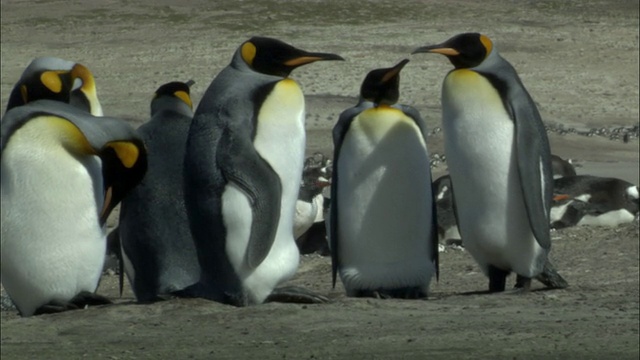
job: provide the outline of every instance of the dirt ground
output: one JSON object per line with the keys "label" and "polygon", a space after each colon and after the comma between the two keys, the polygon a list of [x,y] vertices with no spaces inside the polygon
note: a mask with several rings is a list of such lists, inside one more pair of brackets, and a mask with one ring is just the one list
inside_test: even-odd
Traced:
{"label": "dirt ground", "polygon": [[[194,79],[193,96],[196,104],[213,77],[228,63],[235,48],[253,34],[276,37],[308,50],[340,53],[348,61],[317,63],[293,72],[307,96],[308,153],[319,151],[331,156],[330,131],[340,112],[354,104],[362,78],[369,70],[394,64],[418,46],[440,42],[459,32],[478,31],[490,36],[504,57],[516,67],[549,126],[553,153],[576,160],[578,173],[620,177],[637,184],[639,155],[637,131],[639,113],[638,58],[639,9],[637,0],[583,1],[526,0],[372,1],[264,0],[242,1],[147,1],[107,0],[103,1],[1,0],[1,93],[2,113],[14,82],[33,57],[49,55],[82,62],[93,71],[105,114],[126,118],[136,127],[148,118],[149,104],[154,89],[168,81]],[[553,232],[552,260],[571,286],[564,290],[541,291],[538,283],[531,294],[476,295],[467,293],[487,289],[487,281],[466,252],[448,247],[441,255],[441,276],[428,301],[347,299],[341,286],[331,289],[330,258],[313,255],[303,256],[297,275],[290,283],[309,287],[334,299],[326,305],[274,304],[237,308],[200,300],[172,300],[151,305],[135,305],[128,286],[122,299],[117,296],[117,275],[105,275],[98,291],[114,299],[116,305],[24,319],[4,310],[1,315],[1,359],[135,359],[140,358],[255,359],[639,359],[639,233],[637,221],[617,228],[571,228]],[[421,54],[413,57],[401,75],[401,102],[417,107],[433,130],[440,125],[439,93],[442,79],[451,66],[442,56]],[[443,153],[442,133],[428,137],[430,153]],[[628,144],[610,134],[617,128],[632,134]],[[433,170],[436,177],[446,171],[446,163]],[[576,128],[576,132],[562,135],[567,128]],[[594,135],[592,129],[607,129]],[[115,214],[108,225],[115,225]]]}

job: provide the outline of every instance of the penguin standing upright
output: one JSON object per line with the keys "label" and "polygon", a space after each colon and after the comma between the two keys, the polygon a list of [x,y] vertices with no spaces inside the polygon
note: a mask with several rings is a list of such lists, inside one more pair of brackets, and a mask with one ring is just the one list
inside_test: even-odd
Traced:
{"label": "penguin standing upright", "polygon": [[275,39],[262,37],[253,37],[240,45],[230,64],[219,73],[205,93],[196,111],[189,131],[185,160],[185,203],[201,266],[201,277],[199,283],[185,290],[187,294],[239,306],[262,303],[266,300],[286,300],[315,301],[320,300],[309,292],[296,288],[274,288],[294,275],[299,261],[299,253],[293,238],[293,218],[303,167],[305,144],[305,106],[303,94],[297,83],[289,77],[290,72],[299,66],[322,60],[343,60],[336,54],[307,52]]}
{"label": "penguin standing upright", "polygon": [[399,96],[399,73],[409,60],[405,59],[391,68],[377,69],[368,73],[361,86],[361,100],[358,105],[343,112],[333,130],[334,156],[330,218],[330,236],[334,287],[338,272],[349,296],[420,298],[426,297],[432,276],[437,273],[438,252],[436,215],[431,185],[431,175],[426,141],[427,133],[426,124],[417,111],[409,106],[395,105]]}
{"label": "penguin standing upright", "polygon": [[453,187],[459,229],[465,247],[489,278],[489,292],[505,291],[506,278],[512,271],[519,275],[515,285],[528,291],[532,278],[537,278],[550,287],[565,287],[566,283],[547,261],[551,246],[549,216],[553,187],[549,144],[545,129],[537,109],[513,67],[501,57],[489,37],[476,33],[463,33],[437,45],[420,47],[414,53],[430,52],[446,55],[455,68],[445,76],[442,91],[443,125],[446,155]]}
{"label": "penguin standing upright", "polygon": [[54,57],[40,57],[32,60],[14,86],[10,95],[6,111],[29,102],[41,99],[54,100],[67,103],[89,112],[95,116],[103,116],[102,109],[97,94],[94,77],[90,70],[82,64]]}
{"label": "penguin standing upright", "polygon": [[107,117],[97,118],[84,111],[62,102],[49,100],[38,100],[10,109],[1,122],[1,239],[1,281],[7,292],[15,303],[22,316],[80,308],[88,304],[105,303],[109,300],[94,293],[103,268],[106,244],[104,224],[111,211],[129,189],[139,182],[146,169],[146,153],[142,141],[131,127],[122,120]]}
{"label": "penguin standing upright", "polygon": [[200,274],[195,246],[192,239],[184,202],[183,179],[183,164],[187,135],[193,114],[189,83],[177,82],[170,82],[159,87],[151,103],[151,119],[136,130],[148,148],[148,170],[142,182],[122,200],[119,222],[119,234],[126,273],[138,302],[149,302],[154,301],[197,282]]}

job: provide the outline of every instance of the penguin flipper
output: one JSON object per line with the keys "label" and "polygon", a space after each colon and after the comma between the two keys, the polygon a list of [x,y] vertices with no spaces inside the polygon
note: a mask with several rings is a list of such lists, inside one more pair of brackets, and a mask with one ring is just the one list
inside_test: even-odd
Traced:
{"label": "penguin flipper", "polygon": [[226,147],[229,151],[218,151],[217,161],[225,178],[240,188],[250,200],[252,211],[252,221],[250,235],[246,255],[246,260],[249,267],[253,269],[260,265],[268,254],[274,241],[280,217],[282,187],[280,179],[269,163],[258,154],[252,144],[241,138],[222,135],[220,146]]}
{"label": "penguin flipper", "polygon": [[329,237],[332,265],[332,287],[335,288],[339,264],[338,239],[338,162],[342,143],[354,117],[365,109],[373,106],[373,104],[361,99],[357,106],[346,110],[341,113],[337,122],[332,131],[334,147],[334,153],[333,157],[334,165],[332,170],[331,191],[331,196],[329,224]]}
{"label": "penguin flipper", "polygon": [[[515,131],[515,141],[519,176],[524,200],[533,234],[540,246],[548,251],[551,247],[550,226],[550,210],[553,193],[553,176],[552,172],[550,147],[544,124],[533,100],[524,87],[514,69],[506,61],[500,74],[484,74],[498,91],[501,96],[504,105],[514,123]],[[505,76],[517,79],[515,83],[511,80],[505,80]]]}
{"label": "penguin flipper", "polygon": [[[428,235],[428,239],[431,250],[431,260],[435,266],[436,276],[436,280],[439,280],[439,251],[438,232],[437,209],[435,198],[436,195],[433,190],[433,186],[429,185],[429,191],[431,192],[432,206],[431,231]],[[426,144],[427,140],[427,127],[426,123],[417,110],[409,105],[397,104],[393,106],[399,109],[413,120],[418,127]],[[431,185],[432,177],[431,170],[429,169],[430,174],[429,179]]]}

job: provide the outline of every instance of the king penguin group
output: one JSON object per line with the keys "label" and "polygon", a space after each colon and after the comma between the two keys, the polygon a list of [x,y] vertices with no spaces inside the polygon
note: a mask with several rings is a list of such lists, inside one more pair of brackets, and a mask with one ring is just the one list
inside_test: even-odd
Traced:
{"label": "king penguin group", "polygon": [[[2,284],[22,317],[112,303],[97,292],[107,249],[106,220],[116,205],[121,206],[117,234],[122,284],[125,273],[138,302],[145,303],[180,297],[198,297],[238,307],[273,302],[328,303],[331,299],[310,289],[285,285],[298,269],[300,253],[295,239],[319,219],[326,219],[334,288],[339,277],[349,297],[427,299],[432,279],[439,279],[438,202],[446,189],[450,194],[452,220],[466,249],[488,279],[488,292],[504,292],[508,274],[516,273],[514,293],[528,293],[534,278],[550,289],[569,286],[550,262],[552,206],[555,200],[551,152],[544,125],[535,104],[512,65],[503,58],[490,38],[478,33],[461,33],[439,44],[417,47],[412,54],[443,54],[454,67],[444,77],[441,96],[442,123],[449,174],[434,190],[427,144],[429,131],[419,111],[401,102],[400,73],[407,73],[408,58],[370,70],[361,83],[358,103],[341,113],[333,130],[333,167],[317,179],[305,173],[305,100],[301,87],[291,75],[296,68],[317,62],[346,60],[337,54],[304,50],[274,38],[253,37],[240,44],[228,64],[215,76],[196,108],[190,90],[195,81],[170,81],[156,89],[150,104],[150,119],[136,130],[124,120],[103,115],[93,73],[81,63],[50,57],[36,58],[29,64],[13,88],[1,124],[1,268]],[[323,212],[322,188],[330,183],[331,197]],[[637,200],[637,188],[620,186]]]}

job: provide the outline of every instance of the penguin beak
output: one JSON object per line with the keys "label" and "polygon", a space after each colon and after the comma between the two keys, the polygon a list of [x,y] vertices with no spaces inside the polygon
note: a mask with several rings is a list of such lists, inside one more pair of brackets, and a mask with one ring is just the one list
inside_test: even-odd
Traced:
{"label": "penguin beak", "polygon": [[386,82],[392,79],[398,75],[403,68],[409,61],[408,59],[403,59],[403,60],[393,67],[389,69],[389,71],[382,77],[381,82],[385,83]]}
{"label": "penguin beak", "polygon": [[296,67],[318,61],[339,60],[344,61],[344,58],[336,54],[326,53],[305,53],[304,55],[296,57],[292,59],[285,61],[284,64],[289,67]]}
{"label": "penguin beak", "polygon": [[184,83],[189,87],[190,87],[195,84],[195,81],[193,79],[190,79]]}
{"label": "penguin beak", "polygon": [[441,54],[447,56],[456,56],[460,54],[455,48],[448,47],[443,44],[439,44],[437,45],[433,45],[416,48],[411,54],[424,53],[436,53]]}

